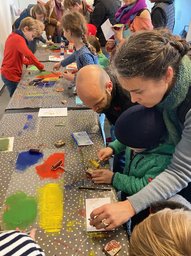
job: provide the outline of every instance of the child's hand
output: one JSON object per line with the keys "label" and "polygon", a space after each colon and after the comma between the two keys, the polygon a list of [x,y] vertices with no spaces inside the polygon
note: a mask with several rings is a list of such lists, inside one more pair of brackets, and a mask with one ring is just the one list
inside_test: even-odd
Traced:
{"label": "child's hand", "polygon": [[46,44],[49,45],[54,45],[54,42],[51,40],[46,40]]}
{"label": "child's hand", "polygon": [[108,53],[113,52],[111,51],[115,48],[116,44],[114,39],[109,39],[106,43],[105,48]]}
{"label": "child's hand", "polygon": [[63,73],[63,77],[67,80],[70,81],[74,81],[74,79],[75,75],[73,73],[66,71]]}
{"label": "child's hand", "polygon": [[54,70],[59,70],[61,66],[61,62],[54,64],[53,69]]}
{"label": "child's hand", "polygon": [[94,183],[99,184],[111,184],[112,178],[114,173],[111,170],[107,169],[96,169],[98,170],[94,170],[91,175],[91,178]]}
{"label": "child's hand", "polygon": [[29,234],[32,239],[35,240],[36,230],[38,229],[34,228],[30,231],[30,234]]}
{"label": "child's hand", "polygon": [[[29,235],[34,241],[35,239],[36,231],[37,229],[36,228],[32,228],[30,231]],[[15,230],[23,233],[26,233],[26,230],[20,230],[19,228],[15,228],[17,229]]]}
{"label": "child's hand", "polygon": [[104,160],[108,160],[112,155],[113,153],[113,149],[109,147],[107,147],[102,149],[98,152],[98,156],[99,160],[104,161]]}

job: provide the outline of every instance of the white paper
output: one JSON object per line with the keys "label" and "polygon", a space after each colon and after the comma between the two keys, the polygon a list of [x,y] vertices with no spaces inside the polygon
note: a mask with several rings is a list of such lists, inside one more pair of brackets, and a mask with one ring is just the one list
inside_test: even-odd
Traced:
{"label": "white paper", "polygon": [[38,117],[52,117],[63,116],[67,116],[67,108],[40,108],[39,110]]}
{"label": "white paper", "polygon": [[76,132],[72,133],[72,137],[73,137],[75,141],[78,146],[84,146],[93,145],[93,143],[86,131],[82,131],[80,132]]}
{"label": "white paper", "polygon": [[104,227],[103,229],[99,229],[99,230],[89,224],[90,222],[90,215],[93,210],[105,204],[111,203],[111,201],[110,197],[105,197],[107,198],[96,198],[86,199],[86,228],[88,232],[97,231],[95,232],[101,231],[105,231]]}
{"label": "white paper", "polygon": [[109,19],[107,19],[101,26],[102,31],[105,37],[106,41],[111,38],[114,34],[113,30],[112,29],[112,24],[111,24]]}
{"label": "white paper", "polygon": [[77,65],[76,62],[74,62],[66,66],[66,69],[69,70],[76,70],[77,69]]}
{"label": "white paper", "polygon": [[8,149],[9,150],[1,151],[0,152],[9,152],[13,151],[14,137],[3,137],[5,138],[0,138],[0,142],[1,144],[1,140],[8,139],[9,140]]}
{"label": "white paper", "polygon": [[59,62],[63,60],[64,58],[64,56],[56,56],[50,55],[49,57],[49,61],[55,62]]}

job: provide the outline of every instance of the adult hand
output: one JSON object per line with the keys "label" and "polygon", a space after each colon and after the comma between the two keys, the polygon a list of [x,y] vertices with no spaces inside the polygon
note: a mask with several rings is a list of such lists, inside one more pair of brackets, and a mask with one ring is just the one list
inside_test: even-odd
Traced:
{"label": "adult hand", "polygon": [[61,62],[54,64],[53,69],[54,70],[59,70],[61,66]]}
{"label": "adult hand", "polygon": [[90,220],[90,225],[94,226],[98,229],[104,228],[103,227],[103,223],[105,226],[105,230],[111,230],[123,224],[129,220],[129,219],[135,215],[135,211],[134,209],[128,200],[125,200],[125,201],[108,204],[106,204],[92,211],[90,215],[91,221]]}
{"label": "adult hand", "polygon": [[111,170],[107,169],[96,169],[98,170],[94,170],[91,175],[91,178],[94,183],[99,184],[111,184],[112,178],[114,174]]}
{"label": "adult hand", "polygon": [[108,160],[112,155],[113,153],[113,149],[109,147],[104,148],[100,149],[97,155],[98,155],[99,160],[104,161],[104,160]]}

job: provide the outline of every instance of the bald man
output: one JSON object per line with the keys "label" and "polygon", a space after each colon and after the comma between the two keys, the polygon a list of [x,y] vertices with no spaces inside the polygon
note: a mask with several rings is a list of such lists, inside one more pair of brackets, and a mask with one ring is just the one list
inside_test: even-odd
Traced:
{"label": "bald man", "polygon": [[[112,73],[109,69],[106,73],[106,71],[97,65],[87,65],[79,70],[77,74],[76,81],[76,90],[78,95],[85,105],[92,109],[99,114],[104,113],[112,126],[114,127],[115,123],[117,119],[121,114],[123,112],[128,108],[134,105],[130,100],[129,94],[120,86],[118,81],[116,77]],[[113,172],[123,172],[124,167],[125,163],[124,156],[124,152],[119,153],[121,154],[115,155],[113,163]],[[114,140],[114,133],[112,128],[111,131],[111,136]]]}
{"label": "bald man", "polygon": [[129,94],[125,90],[120,87],[119,83],[116,77],[112,74],[110,70],[106,71],[97,65],[87,65],[78,71],[76,79],[76,90],[78,95],[85,105],[92,109],[98,113],[104,113],[111,124],[114,125],[117,119],[121,114],[124,111],[128,108],[134,105],[130,100]]}

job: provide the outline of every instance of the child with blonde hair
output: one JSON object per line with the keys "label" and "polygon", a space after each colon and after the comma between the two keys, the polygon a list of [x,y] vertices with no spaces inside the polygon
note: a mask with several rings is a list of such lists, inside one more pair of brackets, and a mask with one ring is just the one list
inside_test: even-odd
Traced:
{"label": "child with blonde hair", "polygon": [[130,241],[130,256],[187,256],[191,255],[191,211],[185,211],[182,209],[173,210],[169,209],[165,209],[153,214],[149,215],[146,219],[134,228]]}
{"label": "child with blonde hair", "polygon": [[[72,63],[72,62],[76,62],[78,70],[87,65],[94,64],[98,64],[98,60],[95,49],[89,45],[89,44],[86,37],[87,31],[87,24],[84,17],[78,12],[67,12],[63,17],[62,22],[64,33],[64,35],[69,42],[73,42],[74,43],[75,51],[74,53],[62,61],[54,65],[54,69],[58,70],[62,66],[64,67]],[[67,72],[64,73],[64,78],[68,80],[73,81],[75,76],[74,74]]]}
{"label": "child with blonde hair", "polygon": [[109,64],[109,59],[103,54],[99,40],[96,36],[92,35],[89,35],[87,39],[88,39],[88,41],[95,49],[98,56],[98,62],[99,64],[102,68],[106,68]]}
{"label": "child with blonde hair", "polygon": [[22,73],[22,68],[23,64],[30,65],[34,65],[40,70],[44,70],[44,65],[38,61],[38,60],[27,46],[29,41],[31,41],[42,33],[43,25],[40,21],[34,19],[29,17],[27,17],[21,21],[19,29],[11,33],[7,39],[5,44],[4,55],[2,63],[1,72],[2,79],[9,92],[11,97],[19,83],[21,79]]}

